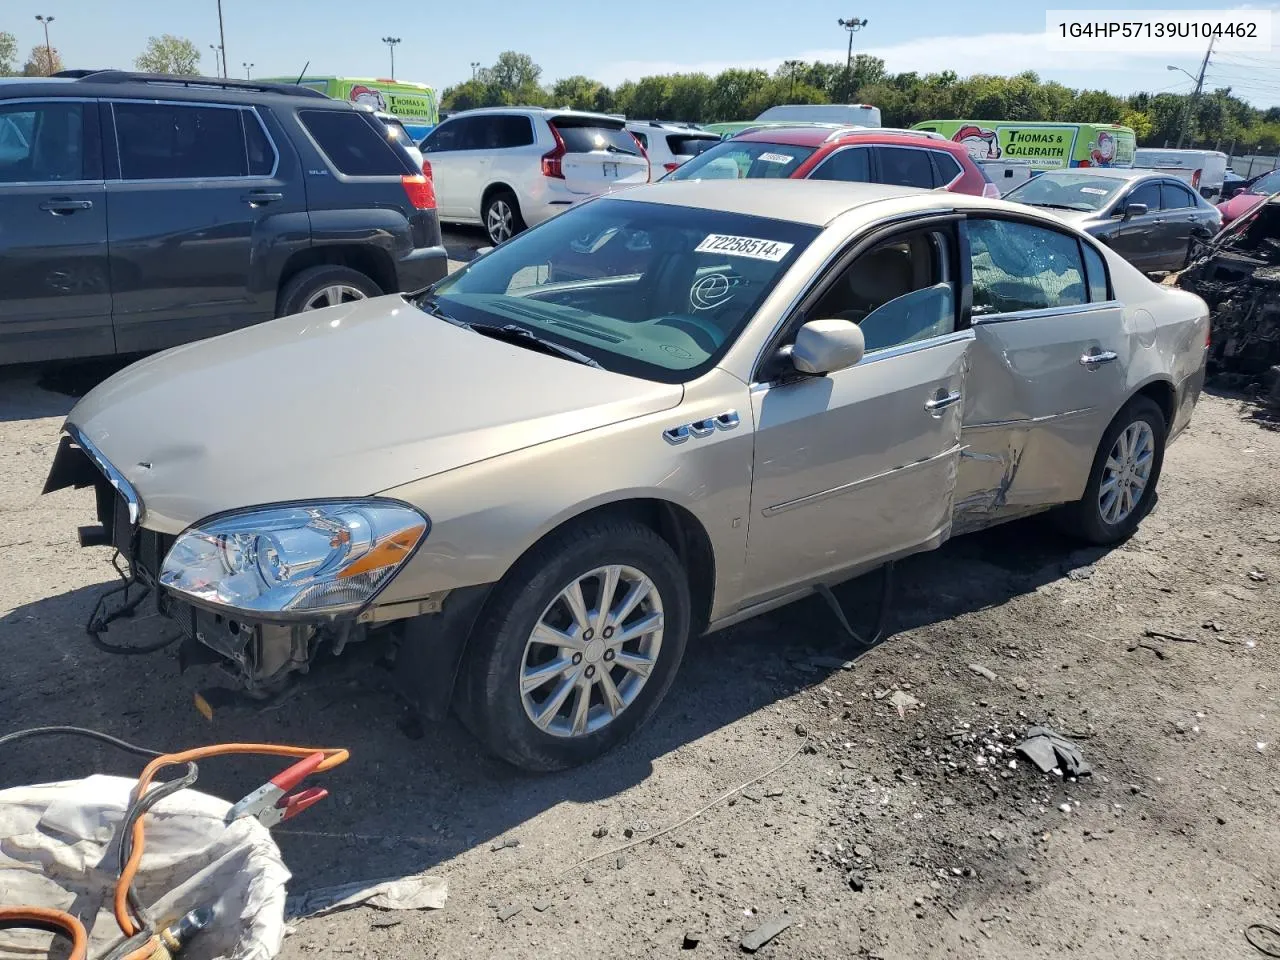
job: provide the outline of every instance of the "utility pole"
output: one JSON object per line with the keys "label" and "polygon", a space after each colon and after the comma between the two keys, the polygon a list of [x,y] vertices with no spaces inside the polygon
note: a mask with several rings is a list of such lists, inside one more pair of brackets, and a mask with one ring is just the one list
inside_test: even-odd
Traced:
{"label": "utility pole", "polygon": [[222,47],[216,44],[210,44],[210,49],[214,51],[215,57],[215,72],[218,77],[225,77],[225,58],[222,57]]}
{"label": "utility pole", "polygon": [[53,60],[51,47],[49,37],[49,24],[53,22],[55,18],[54,16],[36,15],[35,19],[42,23],[46,42],[47,70],[47,74],[53,74]]}
{"label": "utility pole", "polygon": [[222,0],[217,0],[217,7],[219,26],[219,46],[221,53],[221,77],[226,78],[230,76],[227,67],[227,63],[225,45],[225,35],[222,8]]}
{"label": "utility pole", "polygon": [[390,79],[395,79],[394,52],[395,46],[401,42],[401,38],[397,37],[386,36],[382,38],[382,42],[388,45],[390,53],[390,58],[391,70]]}
{"label": "utility pole", "polygon": [[1193,109],[1198,102],[1203,86],[1207,67],[1209,63],[1215,37],[1211,37],[1210,42],[1197,77],[1194,91],[1185,110],[1176,148],[1181,149],[1188,130]]}
{"label": "utility pole", "polygon": [[849,33],[846,67],[845,96],[847,100],[852,94],[852,52],[853,34],[868,25],[868,19],[854,17],[847,20],[843,18],[838,19],[838,24]]}

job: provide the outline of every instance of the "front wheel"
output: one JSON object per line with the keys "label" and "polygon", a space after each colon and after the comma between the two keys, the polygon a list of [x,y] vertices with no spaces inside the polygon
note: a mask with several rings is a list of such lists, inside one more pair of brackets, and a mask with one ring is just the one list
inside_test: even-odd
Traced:
{"label": "front wheel", "polygon": [[687,577],[671,547],[650,528],[628,519],[601,519],[557,534],[522,558],[494,592],[469,641],[459,704],[463,722],[494,754],[520,768],[536,772],[565,769],[596,758],[632,734],[654,712],[672,682],[686,647],[691,617]]}
{"label": "front wheel", "polygon": [[482,216],[489,239],[495,245],[502,243],[527,228],[521,215],[518,202],[514,194],[507,190],[499,190],[491,195],[485,202],[482,211]]}
{"label": "front wheel", "polygon": [[1108,428],[1096,453],[1088,484],[1081,500],[1063,509],[1058,516],[1059,525],[1067,534],[1097,545],[1116,543],[1130,536],[1154,504],[1156,486],[1161,472],[1168,428],[1162,410],[1148,397],[1136,397],[1123,408]]}

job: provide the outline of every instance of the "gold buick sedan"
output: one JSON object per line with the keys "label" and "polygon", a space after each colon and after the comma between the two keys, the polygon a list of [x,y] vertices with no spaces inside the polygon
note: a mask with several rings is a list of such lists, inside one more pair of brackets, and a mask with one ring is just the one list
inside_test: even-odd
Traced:
{"label": "gold buick sedan", "polygon": [[[1071,533],[1098,545],[1126,538],[1151,508],[1166,445],[1187,425],[1203,383],[1210,318],[1203,300],[1153,283],[1105,247],[1049,214],[998,200],[864,184],[751,180],[653,184],[588,201],[499,246],[417,296],[386,296],[287,317],[155,355],[104,381],[73,409],[46,487],[96,486],[99,525],[82,529],[82,543],[115,547],[127,560],[133,603],[146,602],[174,621],[185,650],[217,658],[240,685],[264,696],[350,643],[386,642],[402,695],[431,719],[453,708],[490,751],[528,770],[555,770],[593,759],[628,735],[657,710],[690,640],[972,530],[1052,509]],[[115,616],[106,602],[91,627],[100,630]]]}

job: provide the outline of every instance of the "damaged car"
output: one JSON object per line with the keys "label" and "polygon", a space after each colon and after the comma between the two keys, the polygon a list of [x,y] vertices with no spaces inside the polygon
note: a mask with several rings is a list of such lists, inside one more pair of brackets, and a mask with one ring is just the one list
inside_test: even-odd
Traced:
{"label": "damaged car", "polygon": [[596,758],[643,724],[666,694],[690,639],[781,606],[828,586],[944,543],[951,536],[1053,508],[1064,529],[1089,543],[1110,544],[1129,536],[1152,506],[1166,445],[1188,425],[1203,381],[1209,312],[1198,296],[1153,284],[1114,252],[1049,214],[998,200],[869,184],[750,180],[662,183],[591,200],[495,248],[416,297],[385,296],[286,318],[152,356],[104,381],[73,408],[45,489],[93,486],[99,523],[81,530],[82,543],[112,546],[126,559],[130,585],[176,624],[186,648],[210,651],[239,684],[265,695],[351,644],[383,644],[403,698],[428,719],[452,709],[491,752],[527,770],[557,770]]}

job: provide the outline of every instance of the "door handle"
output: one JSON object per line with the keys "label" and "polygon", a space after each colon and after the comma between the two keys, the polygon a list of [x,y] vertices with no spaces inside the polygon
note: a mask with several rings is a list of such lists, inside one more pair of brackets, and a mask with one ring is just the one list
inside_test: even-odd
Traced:
{"label": "door handle", "polygon": [[39,204],[39,209],[50,212],[57,216],[66,215],[81,210],[91,210],[94,204],[89,200],[75,200],[68,198],[52,198]]}
{"label": "door handle", "polygon": [[254,191],[248,194],[242,195],[240,200],[253,206],[284,200],[284,195],[279,192]]}
{"label": "door handle", "polygon": [[1079,362],[1087,368],[1095,369],[1101,365],[1112,362],[1118,359],[1118,354],[1112,351],[1099,351],[1092,353],[1087,353],[1082,355]]}
{"label": "door handle", "polygon": [[927,401],[924,405],[925,410],[932,414],[936,415],[941,411],[959,402],[961,398],[961,392],[952,392],[942,396],[936,396]]}

